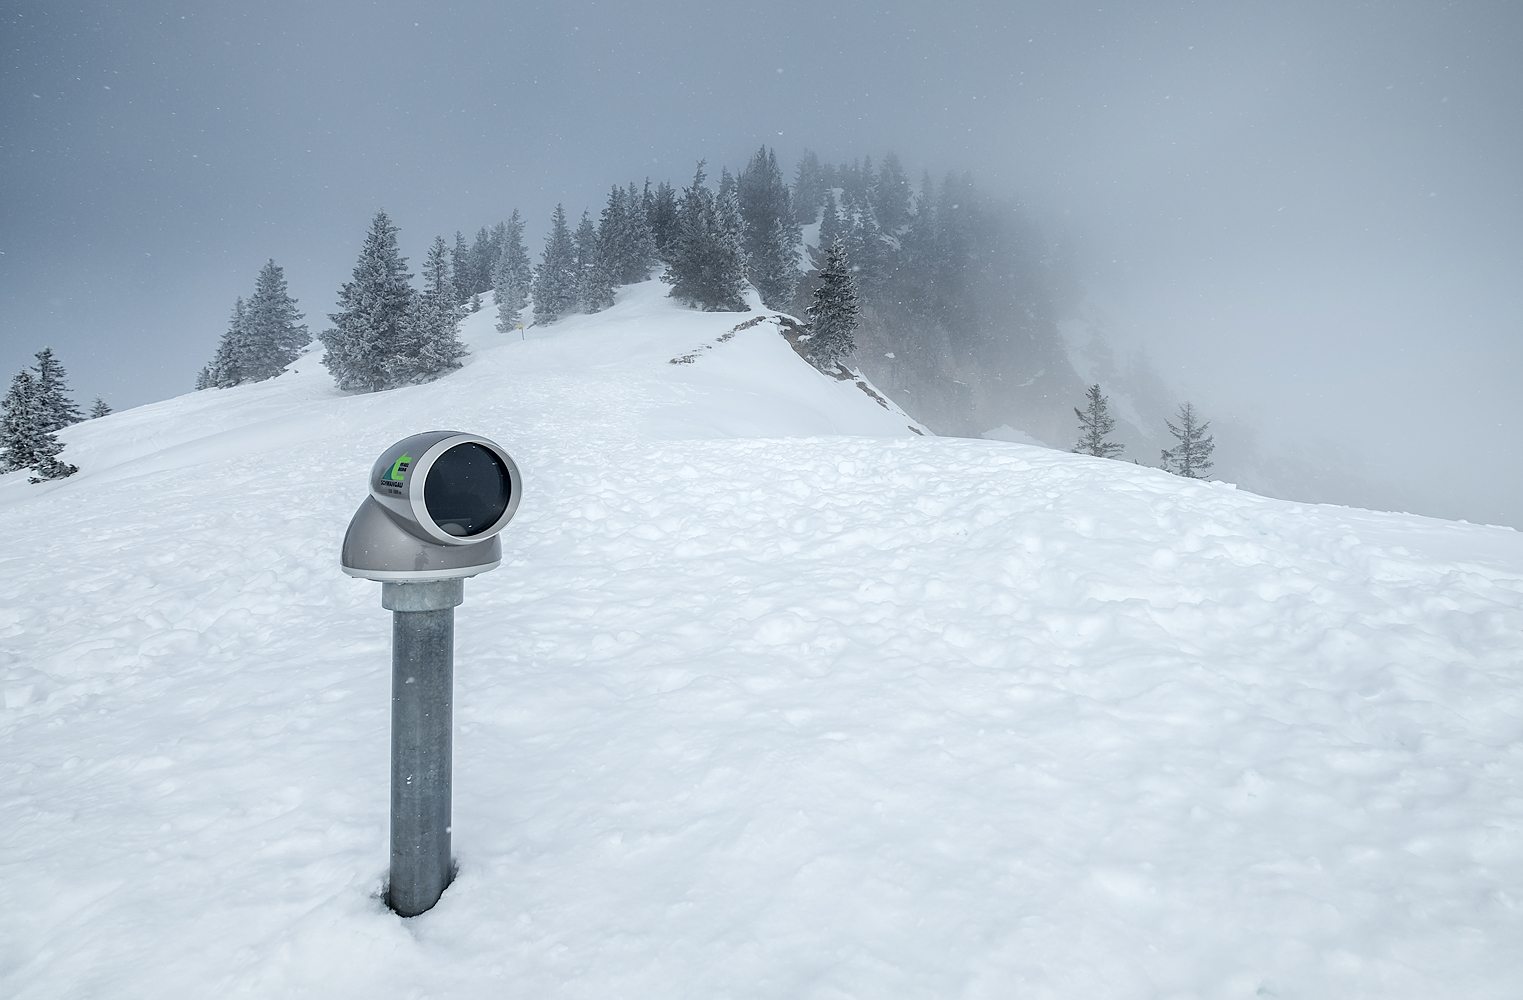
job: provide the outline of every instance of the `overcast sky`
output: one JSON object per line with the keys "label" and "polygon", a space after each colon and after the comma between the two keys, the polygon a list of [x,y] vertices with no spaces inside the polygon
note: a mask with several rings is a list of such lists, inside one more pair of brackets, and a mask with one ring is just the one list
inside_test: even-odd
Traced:
{"label": "overcast sky", "polygon": [[314,332],[322,329],[374,210],[389,211],[415,268],[431,236],[488,225],[521,208],[535,252],[554,204],[597,210],[612,182],[689,178],[697,158],[737,168],[760,143],[774,146],[788,171],[806,146],[833,162],[895,149],[912,172],[971,169],[981,187],[1022,199],[1069,250],[1122,345],[1145,344],[1169,384],[1215,418],[1248,420],[1268,443],[1325,437],[1425,495],[1429,514],[1523,524],[1523,3],[1136,3],[775,3],[727,7],[693,3],[154,3],[131,4],[6,2],[0,51],[0,370],[7,378],[45,344],[59,352],[78,396],[129,406],[187,391],[267,257],[282,265]]}

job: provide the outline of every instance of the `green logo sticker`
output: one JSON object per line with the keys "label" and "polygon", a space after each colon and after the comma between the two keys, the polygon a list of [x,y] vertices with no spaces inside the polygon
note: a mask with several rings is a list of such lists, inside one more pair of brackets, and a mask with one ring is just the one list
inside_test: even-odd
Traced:
{"label": "green logo sticker", "polygon": [[386,484],[400,486],[413,461],[412,457],[406,453],[397,459],[383,480]]}

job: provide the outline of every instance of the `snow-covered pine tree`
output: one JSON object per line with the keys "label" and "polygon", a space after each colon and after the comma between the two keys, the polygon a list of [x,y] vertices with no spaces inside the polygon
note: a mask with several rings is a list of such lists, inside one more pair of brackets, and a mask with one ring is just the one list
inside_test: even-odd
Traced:
{"label": "snow-covered pine tree", "polygon": [[722,210],[720,202],[705,183],[704,163],[700,160],[692,185],[684,190],[670,252],[668,269],[662,279],[674,286],[669,295],[694,307],[710,311],[747,311],[742,292],[745,286],[743,253],[740,246],[738,209],[731,192],[727,198],[729,205]]}
{"label": "snow-covered pine tree", "polygon": [[971,270],[966,265],[973,242],[971,230],[975,217],[971,175],[960,177],[949,171],[941,183],[936,210],[936,295],[943,305],[944,315],[951,315],[964,301]]}
{"label": "snow-covered pine tree", "polygon": [[932,315],[937,277],[940,270],[940,254],[937,235],[933,189],[928,172],[923,175],[919,195],[915,201],[909,223],[899,238],[900,245],[894,279],[903,307],[917,317],[926,318]]}
{"label": "snow-covered pine tree", "polygon": [[868,211],[876,197],[877,177],[871,156],[863,156],[858,176],[858,185],[852,192],[861,206]]}
{"label": "snow-covered pine tree", "polygon": [[1086,407],[1082,410],[1075,408],[1076,415],[1079,419],[1080,437],[1071,452],[1106,458],[1114,458],[1124,450],[1124,446],[1107,440],[1107,435],[1114,429],[1115,421],[1109,414],[1107,397],[1102,396],[1098,382],[1086,390]]}
{"label": "snow-covered pine tree", "polygon": [[470,288],[470,254],[463,233],[457,230],[454,236],[454,242],[451,254],[452,273],[455,295],[455,304],[462,306],[468,302],[473,294]]}
{"label": "snow-covered pine tree", "polygon": [[33,483],[66,477],[78,471],[77,467],[56,459],[63,447],[49,425],[52,414],[44,402],[39,378],[29,369],[24,369],[13,378],[10,389],[0,404],[0,448],[4,449],[0,461],[0,470],[11,471],[31,468],[35,474],[28,480]]}
{"label": "snow-covered pine tree", "polygon": [[45,348],[36,354],[37,390],[38,404],[41,415],[41,427],[44,432],[50,433],[83,420],[83,416],[70,396],[66,381],[67,373],[61,364],[54,356],[51,348]]}
{"label": "snow-covered pine tree", "polygon": [[[728,279],[734,282],[735,301],[743,303],[744,288],[748,283],[746,276],[745,223],[741,214],[737,182],[726,168],[722,168],[720,185],[715,205],[720,254],[719,262],[722,268],[733,268],[728,272],[720,270],[721,281]],[[742,304],[739,308],[743,312],[746,307]]]}
{"label": "snow-covered pine tree", "polygon": [[824,262],[819,275],[820,281],[808,310],[811,326],[809,345],[811,361],[822,370],[828,370],[840,364],[855,351],[854,338],[860,307],[850,264],[843,241],[838,238],[827,247]]}
{"label": "snow-covered pine tree", "polygon": [[651,229],[658,257],[663,261],[670,260],[679,225],[679,209],[674,188],[666,181],[660,182],[652,195],[647,181],[646,196],[644,202],[648,224]]}
{"label": "snow-covered pine tree", "polygon": [[843,238],[843,229],[838,204],[833,190],[826,190],[823,195],[823,210],[820,215],[820,228],[818,234],[818,247],[822,252],[828,250],[833,243]]}
{"label": "snow-covered pine tree", "polygon": [[839,186],[842,190],[842,196],[841,200],[844,207],[848,195],[854,195],[860,198],[865,194],[867,184],[864,180],[864,174],[861,159],[856,159],[851,164],[841,163],[836,169],[836,183],[832,186]]}
{"label": "snow-covered pine tree", "polygon": [[[648,175],[638,201],[630,205],[630,212],[639,211],[644,215],[647,226],[653,226],[653,215],[655,211],[656,197]],[[656,237],[655,228],[651,228],[652,241],[655,242]],[[659,251],[659,244],[656,249]]]}
{"label": "snow-covered pine tree", "polygon": [[101,396],[97,396],[94,401],[89,415],[89,419],[96,419],[108,415],[113,412],[112,408],[107,404]]}
{"label": "snow-covered pine tree", "polygon": [[883,241],[880,228],[868,201],[858,195],[847,191],[842,236],[859,290],[865,294],[871,294],[883,285],[887,277],[887,248]]}
{"label": "snow-covered pine tree", "polygon": [[729,171],[727,167],[722,167],[716,198],[716,202],[722,201],[737,191],[737,183],[735,178]]}
{"label": "snow-covered pine tree", "polygon": [[323,361],[342,390],[379,391],[388,388],[386,365],[401,353],[401,345],[407,342],[409,317],[413,307],[414,291],[396,240],[397,229],[382,210],[374,218],[353,273],[353,280],[342,285],[339,296],[339,311],[328,316],[335,326],[319,335],[327,350]]}
{"label": "snow-covered pine tree", "polygon": [[496,327],[499,332],[507,333],[517,329],[522,322],[522,312],[526,308],[533,277],[532,263],[523,242],[524,223],[516,207],[505,225],[503,249],[494,268],[493,287],[498,310]]}
{"label": "snow-covered pine tree", "polygon": [[32,467],[40,434],[41,417],[35,376],[30,368],[25,368],[14,376],[6,395],[0,401],[0,455],[0,471],[14,471]]}
{"label": "snow-covered pine tree", "polygon": [[718,188],[715,198],[715,217],[717,221],[718,232],[733,239],[739,249],[743,275],[745,264],[745,224],[740,212],[737,181],[726,167],[722,167]]}
{"label": "snow-covered pine tree", "polygon": [[631,211],[625,189],[619,185],[613,185],[596,225],[596,236],[600,256],[614,285],[625,284],[623,278],[626,247],[632,217],[641,213]]}
{"label": "snow-covered pine tree", "polygon": [[[815,151],[806,149],[796,168],[792,191],[791,200],[795,215],[795,221],[801,225],[810,225],[817,221],[827,188],[821,163]],[[828,242],[821,245],[828,247]]]}
{"label": "snow-covered pine tree", "polygon": [[619,283],[626,284],[642,282],[649,279],[651,270],[658,260],[655,237],[645,211],[640,191],[634,182],[630,182],[626,190],[626,200],[627,212],[625,237],[626,241],[625,250],[621,257],[621,271]]}
{"label": "snow-covered pine tree", "polygon": [[797,251],[801,231],[795,221],[790,195],[773,151],[763,146],[751,159],[736,182],[740,213],[744,222],[743,244],[751,278],[761,297],[763,304],[775,309],[786,309],[793,297],[798,280]]}
{"label": "snow-covered pine tree", "polygon": [[753,267],[754,282],[765,305],[780,310],[789,309],[800,281],[799,252],[801,244],[801,235],[798,224],[779,219],[770,229],[763,247],[761,261]]}
{"label": "snow-covered pine tree", "polygon": [[458,339],[458,327],[463,311],[453,303],[454,289],[448,249],[442,236],[436,236],[427,255],[422,275],[424,288],[414,298],[404,335],[385,367],[388,387],[431,381],[450,371],[462,367],[459,358],[466,353]]}
{"label": "snow-covered pine tree", "polygon": [[552,218],[552,229],[547,237],[541,265],[533,281],[533,295],[536,324],[550,324],[569,313],[576,307],[578,294],[575,246],[567,221],[563,206],[558,204]]}
{"label": "snow-covered pine tree", "polygon": [[840,204],[840,222],[839,237],[842,241],[852,265],[854,274],[860,282],[865,254],[863,243],[864,229],[862,221],[862,209],[857,196],[853,188],[844,188]]}
{"label": "snow-covered pine tree", "polygon": [[296,308],[296,300],[289,296],[283,270],[270,259],[257,276],[255,292],[248,302],[243,323],[243,357],[239,382],[256,382],[279,375],[296,358],[311,340],[308,328],[299,321],[304,317]]}
{"label": "snow-covered pine tree", "polygon": [[878,176],[872,204],[877,221],[884,232],[894,235],[911,220],[911,188],[897,155],[891,151],[885,155]]}
{"label": "snow-covered pine tree", "polygon": [[656,255],[654,238],[647,220],[644,202],[637,185],[631,183],[627,189],[614,186],[598,223],[597,237],[605,265],[614,285],[629,284],[646,280]]}
{"label": "snow-covered pine tree", "polygon": [[1210,422],[1201,422],[1191,403],[1186,402],[1180,406],[1179,414],[1180,426],[1165,421],[1170,432],[1179,443],[1173,448],[1161,450],[1162,468],[1179,476],[1195,479],[1204,479],[1204,473],[1213,466],[1210,456],[1214,450],[1214,438],[1205,434]]}
{"label": "snow-covered pine tree", "polygon": [[247,335],[247,309],[244,300],[240,296],[236,301],[227,331],[223,334],[212,360],[197,376],[196,390],[210,388],[227,388],[241,384],[248,369],[248,359],[251,353]]}
{"label": "snow-covered pine tree", "polygon": [[78,472],[78,467],[72,464],[63,462],[57,458],[64,446],[58,439],[55,432],[46,431],[40,433],[33,455],[32,467],[35,475],[29,477],[28,482],[35,484],[44,481],[66,478]]}
{"label": "snow-covered pine tree", "polygon": [[493,226],[490,232],[490,245],[491,257],[488,278],[491,279],[491,274],[495,269],[496,261],[500,259],[507,240],[507,225],[505,221],[500,221]]}
{"label": "snow-covered pine tree", "polygon": [[[792,199],[778,164],[775,150],[762,146],[751,158],[737,180],[741,202],[741,212],[748,226],[759,226],[764,220],[777,219],[792,221]],[[758,241],[751,245],[755,252],[759,252],[762,244]]]}
{"label": "snow-covered pine tree", "polygon": [[588,314],[598,313],[613,304],[613,281],[599,245],[597,228],[585,209],[573,239],[576,262],[577,301],[581,311]]}
{"label": "snow-covered pine tree", "polygon": [[491,234],[486,227],[479,228],[469,252],[469,288],[472,295],[482,294],[491,289],[491,272],[496,260],[493,250]]}

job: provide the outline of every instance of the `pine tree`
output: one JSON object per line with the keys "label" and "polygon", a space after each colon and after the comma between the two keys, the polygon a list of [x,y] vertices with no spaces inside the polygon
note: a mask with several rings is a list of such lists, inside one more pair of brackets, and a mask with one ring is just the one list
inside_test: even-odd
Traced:
{"label": "pine tree", "polygon": [[625,237],[626,241],[625,251],[621,256],[621,284],[636,283],[649,280],[651,270],[658,260],[657,246],[639,190],[634,182],[630,182],[626,191],[627,216]]}
{"label": "pine tree", "polygon": [[576,267],[577,301],[582,312],[592,315],[614,304],[613,281],[601,250],[597,230],[588,212],[585,210],[573,239]]}
{"label": "pine tree", "polygon": [[[817,221],[828,187],[819,158],[812,150],[806,149],[796,168],[792,191],[791,200],[795,215],[795,221],[801,225],[810,225]],[[828,247],[828,242],[820,245]]]}
{"label": "pine tree", "polygon": [[0,459],[0,471],[14,471],[31,467],[34,463],[40,436],[41,413],[35,376],[30,368],[25,368],[14,376],[8,392],[0,403],[3,413],[0,417],[0,448],[5,449]]}
{"label": "pine tree", "polygon": [[290,297],[282,269],[270,259],[258,274],[254,295],[249,299],[243,321],[240,382],[254,382],[277,376],[296,359],[311,340],[308,328],[299,322],[304,317],[296,308],[296,300]]}
{"label": "pine tree", "polygon": [[877,184],[877,176],[870,155],[862,157],[859,179],[859,185],[856,191],[859,200],[865,203],[870,203],[875,195]]}
{"label": "pine tree", "polygon": [[1087,407],[1083,410],[1075,409],[1080,425],[1080,437],[1072,452],[1106,458],[1114,458],[1124,450],[1123,445],[1105,440],[1107,436],[1114,428],[1116,422],[1108,413],[1108,398],[1102,395],[1099,384],[1093,384],[1086,392]]}
{"label": "pine tree", "polygon": [[860,158],[849,164],[840,164],[836,169],[837,185],[842,189],[843,201],[847,195],[854,195],[860,198],[864,196],[866,191],[866,186],[862,164]]}
{"label": "pine tree", "polygon": [[97,396],[94,401],[89,415],[89,419],[96,419],[106,416],[113,412],[112,408],[106,403],[102,397]]}
{"label": "pine tree", "polygon": [[496,261],[500,259],[507,240],[507,222],[497,222],[490,231],[490,251],[491,255],[488,279],[492,278],[490,273],[495,270]]}
{"label": "pine tree", "polygon": [[84,420],[83,416],[70,397],[66,381],[66,371],[54,356],[51,348],[45,348],[36,354],[37,394],[42,419],[41,428],[47,434]]}
{"label": "pine tree", "polygon": [[453,302],[454,283],[450,256],[443,237],[437,235],[430,248],[422,273],[423,289],[415,298],[413,314],[413,339],[417,346],[417,360],[413,366],[413,379],[418,380],[431,380],[462,366],[459,359],[467,353],[459,341],[458,333],[462,312]]}
{"label": "pine tree", "polygon": [[458,339],[458,327],[463,311],[453,303],[454,288],[448,250],[443,237],[435,237],[423,268],[423,290],[414,297],[402,335],[394,346],[392,355],[383,366],[387,388],[431,381],[450,371],[462,367],[459,358],[466,353]]}
{"label": "pine tree", "polygon": [[353,273],[353,280],[342,285],[339,297],[339,311],[328,317],[336,325],[319,336],[327,350],[324,361],[341,390],[378,391],[389,388],[386,366],[400,354],[409,337],[408,327],[414,296],[404,258],[400,255],[396,237],[398,231],[383,211],[376,213]]}
{"label": "pine tree", "polygon": [[497,258],[493,251],[491,233],[483,226],[478,231],[468,254],[469,274],[469,290],[472,295],[479,295],[491,289],[491,272]]}
{"label": "pine tree", "polygon": [[880,228],[868,202],[856,194],[847,191],[842,236],[859,290],[866,293],[874,292],[886,281],[887,255]]}
{"label": "pine tree", "polygon": [[455,304],[463,305],[469,301],[473,293],[470,288],[470,253],[463,234],[458,229],[454,235],[454,243],[451,253],[452,272],[455,294]]}
{"label": "pine tree", "polygon": [[722,201],[737,190],[737,183],[734,176],[730,173],[727,167],[722,167],[716,198],[716,202]]}
{"label": "pine tree", "polygon": [[615,285],[629,283],[624,280],[625,262],[632,218],[643,213],[631,211],[625,189],[618,185],[614,185],[600,214],[596,227],[596,236],[599,254],[608,272],[611,283]]}
{"label": "pine tree", "polygon": [[651,227],[651,235],[657,251],[658,257],[660,248],[653,225],[654,214],[656,209],[656,195],[652,188],[650,180],[647,176],[637,205],[631,204],[630,211],[640,211],[644,216],[647,226]]}
{"label": "pine tree", "polygon": [[855,350],[854,334],[860,309],[857,293],[845,247],[842,239],[836,239],[827,248],[818,286],[808,310],[811,324],[810,355],[815,365],[823,370],[827,370],[845,361]]}
{"label": "pine tree", "polygon": [[647,182],[645,205],[648,224],[651,229],[658,257],[663,261],[670,261],[679,226],[679,210],[674,189],[671,184],[665,181],[660,182],[652,196]]}
{"label": "pine tree", "polygon": [[873,208],[877,220],[883,231],[894,234],[910,221],[911,188],[896,153],[888,152],[884,158],[874,193]]}
{"label": "pine tree", "polygon": [[672,240],[668,270],[662,279],[674,286],[670,295],[694,307],[710,311],[746,311],[743,293],[745,285],[743,253],[740,244],[738,204],[731,189],[722,203],[705,184],[704,162],[699,162],[693,184],[685,190],[678,212],[676,231]]}
{"label": "pine tree", "polygon": [[76,466],[59,461],[57,456],[63,448],[50,424],[56,414],[45,401],[40,378],[34,375],[32,369],[24,369],[14,377],[10,389],[0,404],[0,448],[4,449],[0,470],[11,471],[31,468],[35,474],[28,480],[33,483],[67,477],[78,471]]}
{"label": "pine tree", "polygon": [[1179,443],[1173,449],[1166,449],[1161,452],[1162,468],[1179,476],[1195,479],[1204,479],[1204,473],[1213,466],[1210,456],[1214,449],[1214,438],[1205,434],[1210,422],[1201,423],[1191,403],[1186,402],[1179,409],[1180,426],[1165,420],[1170,432]]}
{"label": "pine tree", "polygon": [[721,254],[721,264],[733,259],[737,295],[742,295],[746,280],[745,223],[740,210],[738,184],[727,168],[722,168],[720,185],[715,201],[718,247]]}
{"label": "pine tree", "polygon": [[638,188],[632,183],[625,189],[615,186],[601,215],[597,231],[598,244],[612,283],[616,285],[629,284],[647,280],[656,254],[655,241],[647,217],[646,206]]}
{"label": "pine tree", "polygon": [[752,268],[754,282],[765,306],[780,310],[790,309],[800,279],[799,262],[799,249],[801,245],[801,234],[796,224],[776,219],[766,235],[759,262]]}
{"label": "pine tree", "polygon": [[744,223],[743,242],[750,275],[764,305],[776,309],[786,308],[791,302],[799,277],[797,251],[801,230],[796,222],[789,192],[777,163],[775,152],[762,147],[753,156],[737,181],[739,208]]}
{"label": "pine tree", "polygon": [[822,252],[828,250],[833,243],[843,238],[843,232],[839,209],[833,190],[828,190],[824,193],[823,210],[820,216],[820,228],[818,234],[818,247]]}
{"label": "pine tree", "polygon": [[236,301],[227,331],[222,335],[212,361],[202,369],[197,378],[196,389],[227,388],[241,384],[248,369],[248,358],[250,354],[247,333],[247,309],[243,298],[239,297]]}
{"label": "pine tree", "polygon": [[642,282],[649,279],[652,267],[658,262],[658,256],[655,235],[650,225],[640,190],[634,182],[630,182],[626,190],[626,201],[625,248],[620,257],[621,267],[620,282],[625,284]]}
{"label": "pine tree", "polygon": [[558,204],[553,215],[551,232],[547,237],[541,265],[534,279],[533,290],[535,323],[551,324],[576,308],[578,292],[575,247],[563,207]]}
{"label": "pine tree", "polygon": [[493,286],[498,312],[496,327],[499,332],[508,333],[518,328],[522,322],[522,311],[526,308],[533,277],[532,263],[523,242],[524,222],[516,208],[505,225],[503,249],[494,268]]}
{"label": "pine tree", "polygon": [[936,208],[935,283],[936,307],[944,322],[960,327],[961,311],[965,309],[967,284],[972,275],[967,265],[972,242],[970,228],[973,215],[971,177],[959,178],[950,171],[943,179]]}
{"label": "pine tree", "polygon": [[72,464],[62,462],[57,457],[63,449],[63,444],[57,439],[56,432],[40,432],[34,453],[32,467],[35,474],[27,480],[34,484],[44,481],[66,478],[78,472],[78,467]]}
{"label": "pine tree", "polygon": [[919,194],[914,203],[910,221],[900,238],[900,249],[894,281],[903,307],[911,314],[922,319],[929,319],[934,313],[936,283],[940,268],[939,243],[932,183],[928,172],[923,175]]}

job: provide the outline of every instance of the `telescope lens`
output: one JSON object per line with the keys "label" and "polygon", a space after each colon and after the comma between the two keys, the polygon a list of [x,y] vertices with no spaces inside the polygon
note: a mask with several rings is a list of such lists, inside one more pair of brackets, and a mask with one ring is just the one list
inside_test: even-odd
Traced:
{"label": "telescope lens", "polygon": [[501,518],[509,502],[510,482],[506,467],[493,451],[477,443],[463,443],[450,448],[433,463],[424,486],[424,503],[429,515],[446,533],[459,537],[467,537],[487,530]]}

